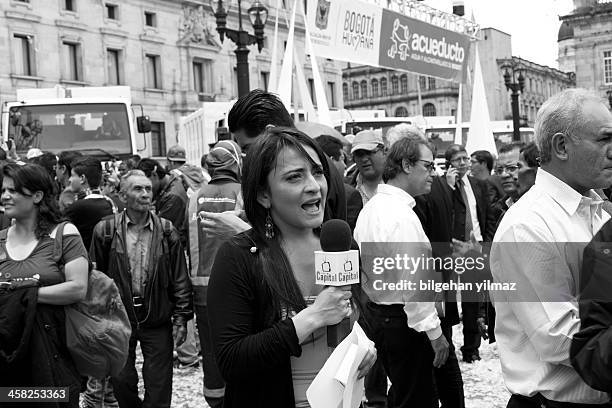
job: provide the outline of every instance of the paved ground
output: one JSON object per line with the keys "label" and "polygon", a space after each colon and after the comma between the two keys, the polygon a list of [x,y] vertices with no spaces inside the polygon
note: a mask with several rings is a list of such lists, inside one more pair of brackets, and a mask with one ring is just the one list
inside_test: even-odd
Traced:
{"label": "paved ground", "polygon": [[[509,396],[502,379],[496,344],[490,345],[485,341],[479,350],[482,360],[471,364],[461,362],[460,351],[458,356],[463,377],[466,402],[466,408],[505,408]],[[184,370],[175,369],[173,384],[173,408],[201,408],[208,407],[202,395],[202,370],[199,368]],[[462,343],[461,326],[455,326],[453,339],[457,349]]]}

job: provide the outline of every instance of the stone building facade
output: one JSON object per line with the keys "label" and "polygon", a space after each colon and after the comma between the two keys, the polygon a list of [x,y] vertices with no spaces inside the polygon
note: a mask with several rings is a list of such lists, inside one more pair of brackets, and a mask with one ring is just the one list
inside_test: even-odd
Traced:
{"label": "stone building facade", "polygon": [[[202,101],[227,101],[237,97],[237,90],[235,45],[228,40],[220,42],[214,17],[208,1],[187,0],[4,0],[0,4],[0,54],[6,57],[0,67],[0,101],[14,100],[17,88],[45,88],[57,85],[74,86],[96,86],[127,85],[131,87],[133,104],[141,104],[153,123],[153,130],[147,137],[147,154],[156,157],[165,156],[166,148],[176,142],[180,118],[200,108]],[[273,26],[271,16],[265,28],[265,46],[260,54],[253,45],[249,54],[250,88],[267,88],[270,69]],[[333,61],[325,60],[319,63],[330,107],[342,108],[341,67]],[[304,24],[299,21],[296,25],[296,46],[299,55],[304,55]],[[281,57],[288,29],[281,14],[279,21],[280,40],[278,53]],[[237,6],[233,3],[227,22],[227,28],[238,28]],[[245,30],[253,32],[246,10],[250,4],[245,3],[242,11]],[[306,60],[304,69],[308,82],[312,84],[311,64]]]}
{"label": "stone building facade", "polygon": [[343,81],[342,88],[345,109],[384,109],[387,116],[451,116],[456,114],[458,93],[459,89],[458,85],[451,82],[416,74],[366,66],[348,66],[343,72]]}
{"label": "stone building facade", "polygon": [[[528,126],[533,127],[538,109],[548,98],[564,89],[575,86],[575,76],[573,72],[566,72],[516,57],[509,59],[500,59],[496,61],[499,68],[498,75],[501,79],[500,86],[505,91],[505,85],[503,79],[503,75],[507,66],[514,66],[522,72],[525,79],[525,86],[523,91],[519,97],[519,105],[522,121]],[[510,96],[508,91],[506,106],[504,108],[504,119],[512,119],[510,100]]]}
{"label": "stone building facade", "polygon": [[608,91],[612,91],[612,0],[574,0],[574,12],[560,18],[563,22],[558,36],[559,56],[559,66],[568,69],[573,69],[576,74],[576,86],[593,90],[606,97]]}

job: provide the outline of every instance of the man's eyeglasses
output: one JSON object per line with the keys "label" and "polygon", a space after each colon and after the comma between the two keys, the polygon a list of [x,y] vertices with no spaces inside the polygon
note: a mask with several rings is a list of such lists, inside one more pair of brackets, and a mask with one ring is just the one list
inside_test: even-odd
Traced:
{"label": "man's eyeglasses", "polygon": [[430,172],[435,170],[435,162],[431,161],[421,160],[419,160],[417,161],[423,163],[423,166]]}
{"label": "man's eyeglasses", "polygon": [[520,163],[515,163],[517,164],[511,164],[503,166],[500,165],[495,168],[495,172],[497,175],[501,175],[505,172],[509,174],[511,174],[519,170],[521,167]]}
{"label": "man's eyeglasses", "polygon": [[464,157],[460,157],[450,160],[451,163],[455,164],[462,163],[466,163],[470,162],[470,158],[466,156]]}

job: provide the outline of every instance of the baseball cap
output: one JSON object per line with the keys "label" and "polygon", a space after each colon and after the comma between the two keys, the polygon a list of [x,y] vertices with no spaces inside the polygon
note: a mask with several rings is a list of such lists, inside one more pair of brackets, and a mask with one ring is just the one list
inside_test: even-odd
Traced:
{"label": "baseball cap", "polygon": [[26,159],[30,160],[31,159],[42,156],[43,154],[43,153],[40,149],[36,148],[31,148],[27,151],[26,158]]}
{"label": "baseball cap", "polygon": [[168,149],[167,155],[167,159],[170,161],[182,162],[186,162],[186,150],[181,146],[177,144],[172,146]]}
{"label": "baseball cap", "polygon": [[373,151],[380,146],[384,146],[382,135],[378,132],[371,130],[363,130],[356,134],[351,149],[351,154],[358,150],[362,150]]}

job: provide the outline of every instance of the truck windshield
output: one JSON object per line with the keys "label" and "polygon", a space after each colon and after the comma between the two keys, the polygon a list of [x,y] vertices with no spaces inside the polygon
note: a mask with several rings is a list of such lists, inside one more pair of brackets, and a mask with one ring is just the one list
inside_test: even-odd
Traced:
{"label": "truck windshield", "polygon": [[10,109],[10,113],[8,137],[14,140],[18,153],[22,154],[33,148],[56,153],[67,150],[88,150],[95,149],[116,156],[122,156],[132,154],[129,120],[126,105],[121,103],[82,103],[84,104],[35,105],[15,106]]}

